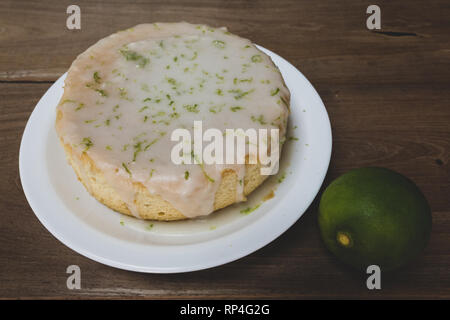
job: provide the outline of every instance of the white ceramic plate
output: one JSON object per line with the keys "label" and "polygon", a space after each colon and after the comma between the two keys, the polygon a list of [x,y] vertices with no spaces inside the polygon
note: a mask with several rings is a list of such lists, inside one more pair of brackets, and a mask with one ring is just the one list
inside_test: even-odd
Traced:
{"label": "white ceramic plate", "polygon": [[[231,206],[204,218],[173,222],[145,222],[114,212],[91,197],[77,179],[72,169],[67,162],[54,130],[55,109],[63,92],[64,75],[55,82],[35,107],[26,126],[21,143],[19,163],[22,185],[29,204],[40,221],[54,236],[67,246],[86,257],[110,266],[133,271],[159,273],[171,273],[193,271],[221,265],[245,256],[259,249],[278,237],[297,221],[314,199],[324,179],[329,163],[332,145],[331,129],[327,113],[319,96],[307,79],[294,66],[269,50],[259,47],[271,57],[280,70],[291,93],[291,113],[289,122],[288,137],[293,137],[284,146],[279,173],[268,180],[250,196],[247,202]],[[259,205],[258,209],[248,214],[240,213],[244,208],[253,208]],[[269,200],[263,201],[273,189],[275,196]]]}

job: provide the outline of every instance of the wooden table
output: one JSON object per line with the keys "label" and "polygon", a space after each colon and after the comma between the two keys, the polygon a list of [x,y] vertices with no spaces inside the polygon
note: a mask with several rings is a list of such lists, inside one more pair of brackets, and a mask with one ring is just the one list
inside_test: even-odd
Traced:
{"label": "wooden table", "polygon": [[[449,173],[450,121],[450,2],[446,0],[420,1],[376,1],[381,8],[381,31],[373,32],[366,28],[366,9],[370,2],[353,0],[337,1],[280,0],[248,1],[243,0],[143,1],[75,1],[81,8],[81,30],[67,30],[66,25],[66,9],[73,1],[27,1],[1,0],[0,5],[0,235],[0,298],[114,298],[131,297],[156,298],[450,298],[450,192]],[[238,261],[208,270],[183,274],[158,275],[127,272],[102,265],[83,257],[60,243],[40,224],[30,208],[22,191],[18,170],[18,156],[20,141],[26,122],[36,103],[55,80],[66,71],[76,56],[99,39],[114,32],[143,22],[180,21],[228,26],[229,30],[276,52],[299,68],[317,89],[327,108],[333,128],[333,153],[329,171],[324,185],[351,168],[374,165],[388,167],[408,176],[423,190],[433,209],[433,230],[431,240],[423,255],[415,262],[394,276],[382,278],[382,290],[371,291],[366,288],[364,276],[356,275],[340,264],[326,251],[319,236],[317,222],[317,199],[297,223],[278,239],[264,248]],[[66,286],[66,267],[73,264],[80,265],[82,272],[82,289],[70,291]]]}

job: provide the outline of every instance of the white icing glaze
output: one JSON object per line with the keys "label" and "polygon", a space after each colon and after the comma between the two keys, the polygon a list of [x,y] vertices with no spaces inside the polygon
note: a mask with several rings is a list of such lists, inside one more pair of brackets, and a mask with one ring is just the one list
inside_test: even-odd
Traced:
{"label": "white icing glaze", "polygon": [[78,155],[85,151],[104,174],[106,181],[113,187],[135,216],[140,217],[134,202],[134,193],[131,181],[142,183],[151,193],[159,195],[188,217],[207,215],[213,211],[215,194],[221,181],[221,172],[228,167],[238,174],[236,201],[244,201],[243,180],[245,173],[245,165],[208,165],[188,164],[174,165],[170,158],[171,149],[177,143],[169,141],[172,131],[177,128],[185,128],[192,131],[194,120],[203,120],[203,132],[209,128],[216,128],[224,132],[226,128],[280,128],[280,138],[285,134],[288,111],[289,93],[278,70],[267,56],[256,48],[250,41],[231,34],[224,29],[214,29],[206,26],[183,23],[140,25],[102,39],[79,56],[72,65],[67,76],[64,95],[58,107],[63,115],[57,125],[57,131],[63,142],[70,144]]}

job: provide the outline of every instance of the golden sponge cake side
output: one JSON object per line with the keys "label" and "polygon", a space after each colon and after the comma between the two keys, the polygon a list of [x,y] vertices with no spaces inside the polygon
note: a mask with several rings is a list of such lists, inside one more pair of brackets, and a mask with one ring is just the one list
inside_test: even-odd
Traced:
{"label": "golden sponge cake side", "polygon": [[[101,170],[97,167],[95,163],[86,153],[82,153],[81,158],[74,153],[70,145],[62,143],[69,163],[73,168],[79,180],[91,194],[94,197],[103,204],[114,210],[127,215],[133,216],[127,205],[116,192],[113,186],[108,184]],[[135,193],[135,197],[134,201],[140,218],[148,220],[154,220],[169,221],[186,219],[186,217],[169,202],[163,199],[158,195],[152,195],[140,182],[132,182]],[[226,169],[222,173],[222,179],[214,198],[214,211],[230,205],[236,202],[236,189],[238,177],[234,170]],[[257,164],[247,164],[243,183],[244,185],[244,195],[248,195],[261,184],[268,177],[260,174],[261,165]]]}

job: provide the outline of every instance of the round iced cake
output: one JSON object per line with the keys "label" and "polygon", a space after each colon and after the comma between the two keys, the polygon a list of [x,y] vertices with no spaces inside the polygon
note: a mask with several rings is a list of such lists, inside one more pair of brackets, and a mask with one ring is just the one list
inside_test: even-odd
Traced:
{"label": "round iced cake", "polygon": [[215,128],[225,133],[226,129],[278,129],[281,143],[285,136],[289,109],[290,94],[278,69],[267,55],[262,52],[250,41],[232,34],[225,29],[185,23],[140,24],[104,38],[79,55],[69,69],[65,83],[63,96],[57,108],[56,129],[70,164],[89,193],[103,204],[119,212],[143,219],[174,220],[204,216],[231,204],[242,201],[269,176],[261,174],[261,163],[207,164],[196,160],[196,156],[192,151],[193,163],[174,163],[171,154],[174,146],[178,143],[171,138],[174,130],[182,128],[194,133],[194,121],[201,121],[202,129]]}

